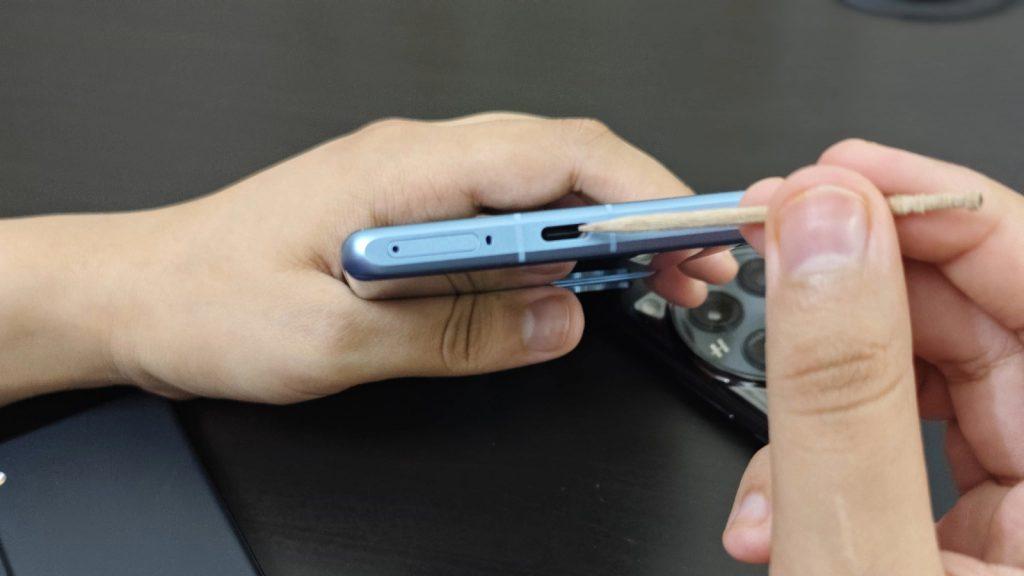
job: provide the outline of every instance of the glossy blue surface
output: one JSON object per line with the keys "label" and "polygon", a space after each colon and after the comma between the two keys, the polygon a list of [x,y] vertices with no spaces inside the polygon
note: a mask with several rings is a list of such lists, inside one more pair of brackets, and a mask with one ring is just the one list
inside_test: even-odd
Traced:
{"label": "glossy blue surface", "polygon": [[677,211],[703,210],[736,207],[744,192],[738,191],[646,201],[568,208],[368,229],[355,232],[346,239],[341,252],[342,266],[349,275],[360,280],[376,280],[431,275],[482,269],[621,256],[739,243],[743,241],[736,227],[713,227],[687,230],[637,233],[584,233],[575,238],[545,239],[542,234],[545,228],[577,225],[627,216]]}

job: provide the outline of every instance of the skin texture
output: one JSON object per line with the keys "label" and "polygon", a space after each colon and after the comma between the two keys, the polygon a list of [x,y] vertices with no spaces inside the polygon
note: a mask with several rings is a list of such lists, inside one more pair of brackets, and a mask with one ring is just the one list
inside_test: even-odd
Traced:
{"label": "skin texture", "polygon": [[[572,293],[549,287],[371,303],[355,296],[336,259],[340,244],[350,232],[365,227],[470,216],[484,210],[516,210],[589,201],[618,202],[691,193],[673,174],[593,120],[555,120],[495,112],[443,122],[382,121],[297,156],[212,195],[179,205],[138,213],[55,216],[0,221],[0,404],[70,387],[132,383],[172,398],[199,395],[284,403],[330,394],[360,383],[393,377],[472,374],[540,362],[565,354],[578,343],[583,326],[582,309]],[[1021,576],[1024,562],[1024,298],[1024,201],[1009,189],[967,169],[864,141],[846,141],[827,150],[817,165],[751,186],[743,203],[769,205],[767,225],[746,227],[743,234],[766,257],[771,444],[754,456],[744,476],[722,540],[739,561],[770,563],[775,574],[928,574]],[[652,287],[679,304],[698,305],[706,296],[706,282],[727,282],[736,272],[736,262],[725,252],[683,264],[687,252],[658,255]],[[963,497],[937,526],[931,520],[918,416],[949,421],[947,452]],[[891,219],[883,194],[916,194],[977,189],[986,195],[982,210]],[[558,276],[562,267],[481,274],[472,283],[485,286],[503,275]]]}
{"label": "skin texture", "polygon": [[[208,196],[161,209],[136,213],[56,216],[0,221],[0,400],[0,404],[35,394],[78,386],[131,383],[172,398],[198,395],[278,403],[296,402],[334,393],[359,383],[403,376],[462,375],[500,370],[548,360],[568,353],[579,341],[585,320],[578,300],[566,290],[547,287],[492,293],[371,302],[357,298],[343,277],[337,254],[348,233],[367,227],[472,216],[480,212],[526,210],[556,203],[618,202],[692,194],[669,170],[592,119],[549,119],[499,111],[441,122],[386,119],[301,154]],[[654,285],[676,303],[692,306],[704,301],[704,281],[727,282],[737,270],[734,259],[724,254],[681,266],[684,253],[660,256]],[[475,285],[485,285],[502,274],[554,279],[564,273],[563,266],[478,274]],[[451,281],[469,285],[462,274]]]}
{"label": "skin texture", "polygon": [[[1024,292],[1024,199],[1004,186],[966,168],[868,142],[851,140],[830,147],[813,167],[751,185],[743,203],[769,205],[767,225],[746,227],[745,236],[767,258],[768,367],[771,443],[755,455],[741,481],[722,542],[733,557],[746,562],[770,562],[772,573],[1021,575],[1024,562],[1024,302],[1018,295]],[[931,522],[918,424],[919,416],[949,421],[946,451],[962,498],[935,526]],[[894,223],[882,208],[882,194],[921,194],[962,190],[982,191],[986,202],[979,212],[958,211],[903,218]],[[794,269],[786,260],[813,258],[838,243],[856,219],[856,197],[867,212],[864,251],[854,260],[818,259],[815,266]],[[801,212],[801,200],[814,202]]]}

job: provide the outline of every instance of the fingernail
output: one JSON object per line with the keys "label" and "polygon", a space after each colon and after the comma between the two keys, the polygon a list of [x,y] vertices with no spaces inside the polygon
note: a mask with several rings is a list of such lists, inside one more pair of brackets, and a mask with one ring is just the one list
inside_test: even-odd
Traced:
{"label": "fingernail", "polygon": [[531,350],[542,352],[554,351],[560,349],[564,343],[569,329],[570,319],[570,310],[565,297],[561,296],[552,296],[535,301],[528,306],[523,323],[523,340],[526,347]]}
{"label": "fingernail", "polygon": [[743,498],[730,524],[739,523],[750,525],[755,524],[759,524],[767,518],[768,514],[768,501],[760,490],[750,490]]}
{"label": "fingernail", "polygon": [[821,186],[807,191],[794,197],[781,207],[777,215],[780,222],[778,229],[778,240],[782,270],[787,275],[804,276],[843,269],[856,265],[862,260],[867,240],[867,207],[862,197],[854,192],[835,186]]}

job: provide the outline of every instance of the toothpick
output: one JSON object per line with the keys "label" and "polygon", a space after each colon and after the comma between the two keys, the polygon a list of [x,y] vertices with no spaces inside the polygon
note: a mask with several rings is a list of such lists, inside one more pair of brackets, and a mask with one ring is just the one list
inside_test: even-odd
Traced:
{"label": "toothpick", "polygon": [[[631,216],[584,224],[579,227],[580,232],[614,232],[618,233],[658,231],[764,223],[767,215],[767,206],[751,206],[745,207],[694,211],[674,212],[637,216]],[[984,201],[981,192],[947,193],[931,195],[895,195],[887,197],[889,206],[895,217],[958,208],[973,210],[979,209]]]}

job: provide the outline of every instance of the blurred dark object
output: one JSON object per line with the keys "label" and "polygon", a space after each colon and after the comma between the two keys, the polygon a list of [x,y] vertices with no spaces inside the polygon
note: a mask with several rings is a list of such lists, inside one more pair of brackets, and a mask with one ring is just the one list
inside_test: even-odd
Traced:
{"label": "blurred dark object", "polygon": [[105,388],[62,392],[47,396],[31,398],[6,406],[0,406],[0,442],[25,434],[62,419],[84,411],[103,403],[120,397],[130,392],[128,388]]}
{"label": "blurred dark object", "polygon": [[1010,6],[1016,0],[841,0],[842,3],[863,11],[882,16],[915,20],[947,21],[973,18],[987,15]]}
{"label": "blurred dark object", "polygon": [[192,450],[169,402],[141,392],[123,393],[118,397],[0,444],[0,460],[8,479],[0,491],[0,560],[7,576],[74,574],[78,576],[176,576],[180,574],[216,574],[220,576],[258,576],[260,572]]}

